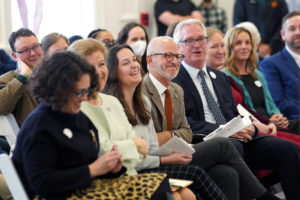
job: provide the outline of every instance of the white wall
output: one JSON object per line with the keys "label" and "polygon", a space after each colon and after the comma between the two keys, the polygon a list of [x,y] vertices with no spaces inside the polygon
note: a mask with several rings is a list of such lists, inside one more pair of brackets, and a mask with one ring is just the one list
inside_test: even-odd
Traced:
{"label": "white wall", "polygon": [[[145,12],[149,14],[149,26],[146,28],[150,37],[156,36],[156,24],[154,16],[154,4],[156,0],[81,0],[87,5],[82,5],[81,9],[77,14],[83,17],[84,22],[80,24],[78,23],[77,25],[80,29],[79,33],[82,33],[82,36],[86,37],[91,30],[95,28],[104,28],[112,32],[115,38],[123,25],[131,21],[140,22],[140,13]],[[0,48],[10,49],[7,41],[9,36],[12,31],[11,6],[11,2],[17,0],[0,0]],[[215,0],[218,5],[226,10],[228,18],[228,24],[230,28],[232,21],[232,13],[234,0]],[[73,24],[65,22],[68,12],[65,12],[66,17],[60,22],[73,29]],[[191,0],[198,6],[202,0]],[[54,1],[48,0],[44,0],[46,4]],[[58,10],[49,12],[55,15]],[[48,24],[43,21],[41,27]],[[93,13],[94,13],[93,17],[86,17]],[[76,2],[71,0],[64,0],[70,2]],[[45,6],[44,10],[48,8]]]}

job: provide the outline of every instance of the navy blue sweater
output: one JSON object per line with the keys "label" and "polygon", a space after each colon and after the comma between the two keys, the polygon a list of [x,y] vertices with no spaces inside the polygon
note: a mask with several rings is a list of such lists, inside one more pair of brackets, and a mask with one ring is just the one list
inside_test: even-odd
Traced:
{"label": "navy blue sweater", "polygon": [[31,197],[37,194],[48,199],[64,199],[77,189],[86,187],[90,185],[92,180],[90,176],[88,165],[97,159],[99,147],[98,134],[96,129],[89,119],[81,112],[74,115],[65,113],[58,111],[53,111],[49,105],[42,103],[30,114],[23,124],[17,139],[16,146],[13,155],[13,161],[24,185],[27,192]]}

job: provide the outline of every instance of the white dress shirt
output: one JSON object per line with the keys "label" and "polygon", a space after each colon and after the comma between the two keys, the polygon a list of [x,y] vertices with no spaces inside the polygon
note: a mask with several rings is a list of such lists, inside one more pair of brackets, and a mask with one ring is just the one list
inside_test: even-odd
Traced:
{"label": "white dress shirt", "polygon": [[300,68],[300,54],[298,54],[294,52],[286,45],[287,52],[288,51],[291,55],[292,57],[295,61],[299,68]]}
{"label": "white dress shirt", "polygon": [[169,88],[166,87],[161,83],[150,73],[149,72],[149,77],[156,88],[160,96],[162,103],[164,109],[165,107],[165,90]]}
{"label": "white dress shirt", "polygon": [[[216,121],[212,113],[209,108],[204,92],[201,85],[201,79],[199,75],[198,74],[200,70],[197,68],[195,68],[187,64],[183,61],[182,64],[183,66],[187,71],[194,83],[200,95],[202,101],[204,112],[205,117],[205,121],[212,123],[216,123]],[[218,106],[219,106],[217,97],[215,92],[213,86],[210,76],[208,74],[206,66],[204,64],[204,67],[202,69],[205,75],[205,80],[208,87],[212,95]]]}

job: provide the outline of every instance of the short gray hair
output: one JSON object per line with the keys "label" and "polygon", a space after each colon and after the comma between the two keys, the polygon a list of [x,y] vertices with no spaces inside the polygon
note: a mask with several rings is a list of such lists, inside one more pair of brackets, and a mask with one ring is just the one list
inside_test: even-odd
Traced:
{"label": "short gray hair", "polygon": [[175,29],[174,32],[173,36],[175,43],[177,43],[178,44],[181,39],[182,41],[182,37],[183,37],[181,33],[181,30],[183,26],[191,24],[196,24],[200,25],[200,26],[203,30],[205,36],[206,38],[207,34],[206,29],[204,25],[200,20],[196,19],[186,19],[188,20],[184,20],[179,23],[178,24]]}

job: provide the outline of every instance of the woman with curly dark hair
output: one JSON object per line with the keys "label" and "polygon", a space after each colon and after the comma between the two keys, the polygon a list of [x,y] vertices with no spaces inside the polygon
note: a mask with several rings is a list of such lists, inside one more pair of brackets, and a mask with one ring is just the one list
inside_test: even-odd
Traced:
{"label": "woman with curly dark hair", "polygon": [[[112,199],[125,199],[126,196],[138,195],[142,199],[148,199],[158,197],[155,195],[164,195],[165,191],[161,192],[157,189],[164,180],[165,174],[151,174],[151,178],[155,178],[156,181],[151,181],[152,187],[148,185],[146,189],[142,186],[149,175],[139,176],[125,176],[115,179],[103,179],[117,177],[123,174],[125,170],[122,166],[122,157],[118,150],[117,146],[113,146],[110,152],[98,157],[98,152],[100,147],[99,143],[97,130],[92,123],[80,110],[81,103],[86,100],[92,92],[99,89],[98,77],[95,71],[94,67],[90,66],[84,59],[74,53],[66,51],[64,52],[56,53],[48,59],[44,59],[31,78],[29,83],[35,97],[40,100],[41,104],[30,114],[23,124],[17,139],[17,143],[13,155],[13,161],[30,198],[36,195],[46,199],[103,199],[107,198]],[[134,189],[140,189],[140,192],[135,191]],[[133,191],[128,189],[132,187]]]}

